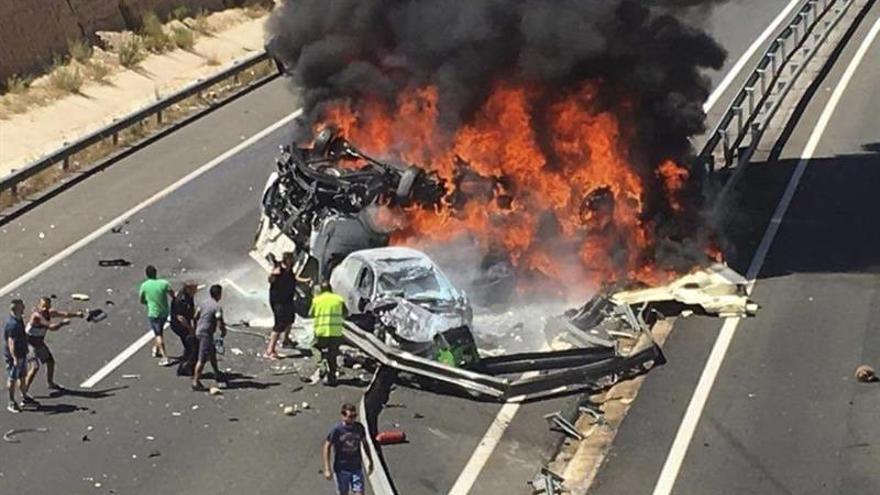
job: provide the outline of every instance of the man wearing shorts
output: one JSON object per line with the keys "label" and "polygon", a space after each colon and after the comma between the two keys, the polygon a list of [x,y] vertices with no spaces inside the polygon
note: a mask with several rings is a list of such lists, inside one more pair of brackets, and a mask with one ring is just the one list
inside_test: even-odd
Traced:
{"label": "man wearing shorts", "polygon": [[167,358],[163,337],[164,326],[169,317],[169,298],[174,298],[174,293],[168,281],[164,279],[157,278],[157,269],[152,265],[148,265],[145,270],[146,278],[140,286],[139,293],[140,302],[146,306],[149,325],[154,335],[153,357],[160,357],[159,366],[168,366],[172,362]]}
{"label": "man wearing shorts", "polygon": [[[25,307],[23,301],[19,299],[14,299],[10,306],[11,313],[4,326],[3,338],[4,344],[4,358],[7,378],[8,400],[7,410],[12,413],[20,413],[21,406],[38,405],[28,394],[25,382],[27,371],[27,360],[28,346],[23,314]],[[17,387],[21,391],[22,399],[21,405],[16,402],[15,393]]]}
{"label": "man wearing shorts", "polygon": [[[364,472],[362,462],[361,449],[362,445],[367,461],[367,474],[372,473],[372,461],[369,449],[366,443],[366,434],[365,429],[361,423],[357,422],[357,410],[353,404],[346,403],[341,406],[341,421],[335,424],[328,434],[323,446],[323,469],[325,479],[330,480],[335,475],[338,494],[343,495],[362,495],[364,491]],[[332,475],[330,467],[331,449],[333,453],[333,470]]]}
{"label": "man wearing shorts", "polygon": [[[63,387],[57,384],[54,379],[56,362],[46,342],[46,336],[49,331],[56,331],[70,323],[69,317],[78,317],[82,318],[86,315],[83,311],[72,312],[53,309],[51,299],[43,296],[29,319],[26,329],[28,343],[34,352],[33,365],[28,372],[25,381],[24,390],[29,390],[39,370],[41,364],[45,364],[47,368],[47,385],[50,390],[63,390]],[[55,317],[62,317],[61,321],[54,323],[50,320]]]}
{"label": "man wearing shorts", "polygon": [[195,366],[193,376],[192,389],[196,391],[204,391],[205,387],[200,380],[206,362],[210,362],[214,373],[214,377],[220,388],[224,388],[226,384],[220,372],[217,362],[214,336],[218,329],[222,338],[226,336],[226,329],[223,319],[223,310],[220,304],[220,300],[222,296],[222,286],[214,284],[210,287],[209,292],[210,298],[199,307],[197,319],[196,334],[198,341],[198,360]]}

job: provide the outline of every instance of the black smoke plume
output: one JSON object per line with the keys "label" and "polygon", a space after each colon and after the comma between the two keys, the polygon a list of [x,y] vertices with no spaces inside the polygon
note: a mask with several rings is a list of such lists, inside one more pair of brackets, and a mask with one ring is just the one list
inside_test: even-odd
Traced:
{"label": "black smoke plume", "polygon": [[442,120],[452,126],[466,119],[488,92],[492,83],[500,79],[541,83],[547,86],[565,88],[585,79],[603,79],[609,102],[620,95],[638,94],[638,132],[640,147],[649,152],[648,158],[682,157],[688,150],[687,138],[703,129],[702,103],[708,95],[710,85],[700,70],[721,68],[726,53],[708,34],[677,19],[680,9],[710,6],[719,0],[657,0],[649,1],[609,0],[286,0],[273,14],[269,23],[272,51],[293,73],[296,85],[302,90],[307,113],[313,115],[322,103],[336,99],[383,95],[392,98],[405,86],[432,84],[439,89]]}
{"label": "black smoke plume", "polygon": [[[432,84],[439,92],[440,122],[451,131],[469,119],[499,80],[565,90],[587,80],[601,81],[600,99],[610,110],[625,104],[634,106],[626,125],[635,131],[630,158],[643,176],[655,181],[654,167],[667,158],[687,165],[692,151],[688,138],[704,130],[703,104],[709,93],[710,84],[702,70],[721,68],[726,51],[703,30],[684,21],[692,11],[704,11],[723,0],[286,0],[275,9],[269,21],[269,50],[290,70],[297,88],[301,91],[306,117],[303,129],[310,131],[312,123],[320,121],[323,105],[342,99],[355,102],[363,98],[385,98],[391,101],[404,89]],[[648,204],[659,203],[660,190],[647,189]],[[663,226],[670,238],[681,234],[681,226]]]}

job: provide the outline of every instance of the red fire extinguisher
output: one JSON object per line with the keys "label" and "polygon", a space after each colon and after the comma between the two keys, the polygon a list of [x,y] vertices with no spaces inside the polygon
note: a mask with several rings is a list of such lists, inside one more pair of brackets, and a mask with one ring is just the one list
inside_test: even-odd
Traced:
{"label": "red fire extinguisher", "polygon": [[385,445],[402,443],[406,442],[406,435],[404,431],[400,430],[387,430],[376,434],[375,439],[376,442],[381,445]]}

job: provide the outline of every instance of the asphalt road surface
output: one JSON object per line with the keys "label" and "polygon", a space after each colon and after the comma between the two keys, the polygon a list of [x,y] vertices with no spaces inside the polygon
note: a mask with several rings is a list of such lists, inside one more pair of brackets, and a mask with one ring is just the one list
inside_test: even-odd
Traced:
{"label": "asphalt road surface", "polygon": [[[880,43],[875,40],[854,72],[806,167],[758,276],[752,297],[763,306],[756,318],[740,322],[683,459],[671,494],[880,494],[880,428],[877,423],[880,388],[853,380],[853,371],[860,363],[880,363],[880,239],[876,227],[876,215],[880,208],[880,128],[877,123],[880,76]],[[654,494],[658,479],[718,333],[720,324],[695,318],[677,324],[665,348],[670,364],[650,374],[622,427],[591,494]],[[739,214],[730,224],[738,250],[730,254],[737,268],[745,273],[772,216],[797,167],[808,141],[858,49],[880,16],[880,8],[875,3],[796,122],[778,157],[752,165],[739,189]]]}
{"label": "asphalt road surface", "polygon": [[[21,432],[18,444],[0,442],[0,486],[12,493],[228,493],[255,492],[332,493],[332,487],[319,476],[319,447],[343,400],[357,401],[362,392],[355,383],[331,390],[303,385],[298,376],[310,374],[308,359],[289,359],[274,365],[255,356],[264,343],[252,334],[232,333],[222,365],[237,374],[233,388],[220,397],[191,393],[187,380],[175,377],[172,370],[159,368],[145,346],[89,389],[77,387],[145,334],[147,327],[134,290],[149,262],[177,282],[190,278],[226,284],[227,319],[267,318],[263,277],[246,255],[256,226],[258,197],[278,146],[289,141],[289,126],[281,125],[248,139],[298,109],[296,96],[278,79],[124,159],[0,229],[0,293],[5,301],[15,294],[32,303],[38,295],[55,294],[58,308],[102,307],[110,316],[100,323],[77,322],[49,337],[58,362],[57,380],[74,391],[49,395],[41,374],[33,391],[43,405],[38,413],[0,416],[0,430],[46,428],[45,432]],[[476,403],[400,388],[391,397],[407,407],[387,409],[379,424],[406,426],[412,443],[386,450],[395,481],[403,494],[446,493],[467,470],[471,482],[457,486],[464,493],[526,493],[526,483],[552,454],[561,438],[548,432],[543,413],[572,407],[574,399],[541,402],[520,407],[493,449],[474,455],[500,407]],[[711,76],[716,85],[788,2],[747,0],[727,4],[706,20],[732,56],[724,70]],[[292,419],[281,415],[281,404],[310,403],[308,411]],[[133,262],[129,267],[99,268],[98,260],[119,257]],[[686,353],[675,361],[700,373],[694,356]],[[723,105],[737,85],[734,77],[717,105]],[[88,304],[71,301],[72,293],[90,294]],[[178,187],[167,188],[201,168],[205,169]],[[676,329],[673,340],[695,333]],[[169,346],[173,355],[180,350],[172,335]],[[239,143],[244,143],[236,153],[223,153]],[[711,345],[709,332],[697,332]],[[111,222],[125,214],[126,222]]]}

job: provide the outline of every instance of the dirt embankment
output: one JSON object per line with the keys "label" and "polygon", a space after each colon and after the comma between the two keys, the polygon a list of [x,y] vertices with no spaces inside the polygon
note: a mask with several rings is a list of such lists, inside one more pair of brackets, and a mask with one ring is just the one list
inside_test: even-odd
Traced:
{"label": "dirt embankment", "polygon": [[0,0],[0,75],[0,81],[5,81],[14,75],[26,75],[40,72],[51,64],[54,57],[67,53],[69,43],[73,40],[85,39],[93,44],[99,41],[95,33],[99,31],[137,30],[145,13],[151,11],[164,18],[177,8],[186,7],[191,12],[221,10],[246,4],[246,0],[23,0]]}

